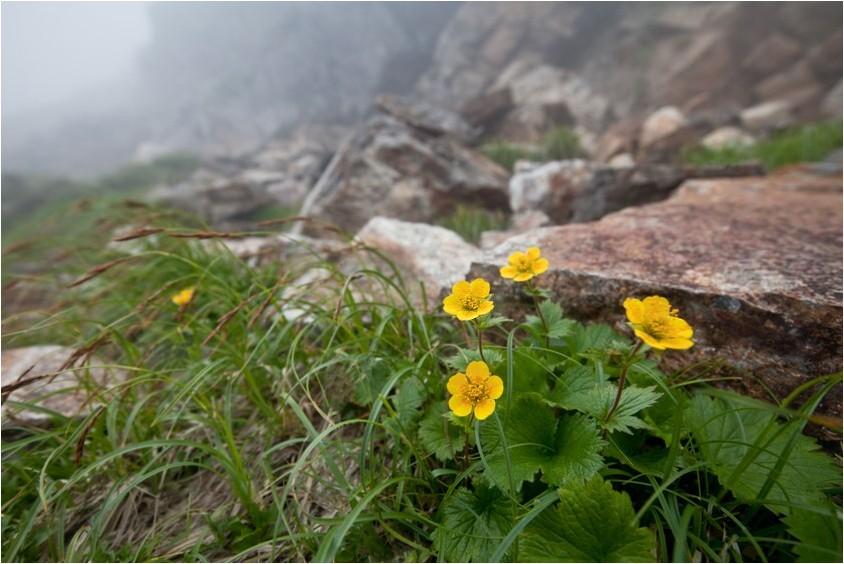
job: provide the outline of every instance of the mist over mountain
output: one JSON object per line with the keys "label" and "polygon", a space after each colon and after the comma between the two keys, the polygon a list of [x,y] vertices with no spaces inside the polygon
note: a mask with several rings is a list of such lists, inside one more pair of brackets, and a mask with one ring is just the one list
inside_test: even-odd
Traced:
{"label": "mist over mountain", "polygon": [[3,172],[42,172],[91,177],[127,162],[175,150],[186,150],[205,156],[245,154],[303,124],[353,125],[372,113],[374,96],[382,92],[408,94],[452,110],[463,110],[468,103],[488,104],[484,96],[510,97],[517,109],[489,131],[494,135],[531,142],[546,123],[570,122],[594,137],[611,124],[670,103],[688,112],[727,113],[770,100],[788,98],[799,118],[810,119],[841,78],[841,5],[837,3],[438,3],[197,3],[165,2],[147,4],[150,41],[120,76],[105,84],[96,84],[64,103],[3,117]]}

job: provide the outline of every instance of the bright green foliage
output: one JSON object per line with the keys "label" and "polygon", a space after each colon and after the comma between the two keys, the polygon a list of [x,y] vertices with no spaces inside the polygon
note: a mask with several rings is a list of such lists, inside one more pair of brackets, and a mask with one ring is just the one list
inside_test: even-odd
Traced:
{"label": "bright green foliage", "polygon": [[509,172],[513,172],[513,167],[518,160],[539,161],[543,159],[543,155],[536,151],[519,145],[505,142],[494,142],[485,144],[480,147],[480,152],[503,167]]}
{"label": "bright green foliage", "polygon": [[502,417],[506,420],[503,444],[497,427],[488,424],[483,427],[481,439],[492,480],[503,489],[509,489],[511,482],[515,489],[520,489],[523,481],[531,481],[536,473],[541,470],[543,481],[550,484],[561,485],[573,481],[584,480],[595,474],[602,467],[602,459],[599,453],[604,444],[597,426],[593,421],[581,415],[567,415],[558,420],[554,416],[552,409],[537,396],[525,395]]}
{"label": "bright green foliage", "polygon": [[493,552],[513,524],[512,504],[501,493],[497,488],[478,483],[473,491],[465,488],[459,488],[449,497],[444,500],[440,509],[440,525],[433,535],[434,546],[442,552],[448,562],[488,562]]}
{"label": "bright green foliage", "polygon": [[467,242],[478,244],[481,234],[485,231],[506,230],[509,221],[506,213],[499,210],[491,210],[480,206],[459,204],[447,215],[436,222],[437,225],[447,228],[461,236]]}
{"label": "bright green foliage", "polygon": [[554,507],[547,509],[528,526],[520,543],[519,559],[525,562],[654,562],[654,539],[652,533],[645,528],[637,527],[631,500],[626,494],[614,491],[611,484],[596,477],[583,484],[573,484],[561,490],[559,503]]}
{"label": "bright green foliage", "polygon": [[398,421],[403,429],[410,429],[423,416],[422,409],[427,397],[427,393],[424,385],[417,377],[411,377],[404,380],[399,387],[394,399],[395,410],[398,417]]}
{"label": "bright green foliage", "polygon": [[592,390],[606,382],[606,378],[604,374],[595,370],[594,366],[584,365],[576,365],[566,370],[556,379],[554,388],[548,399],[551,404],[567,409],[580,410],[585,410],[590,401]]}
{"label": "bright green foliage", "polygon": [[684,160],[690,164],[703,165],[711,164],[715,165],[734,164],[761,159],[767,169],[771,170],[789,164],[820,161],[827,157],[834,151],[842,147],[842,122],[838,120],[826,123],[819,123],[798,127],[775,133],[771,138],[760,141],[754,145],[746,146],[730,146],[720,149],[709,149],[702,147],[691,149],[683,154]]}
{"label": "bright green foliage", "polygon": [[630,385],[625,387],[622,393],[620,403],[618,408],[610,420],[606,422],[606,416],[614,401],[618,390],[617,386],[611,385],[604,385],[592,389],[586,401],[585,411],[598,420],[603,428],[611,432],[618,431],[630,434],[633,429],[640,429],[647,428],[648,424],[640,418],[635,415],[654,404],[662,395],[655,391],[655,387],[641,388]]}
{"label": "bright green foliage", "polygon": [[553,129],[544,135],[540,143],[546,160],[560,160],[569,159],[582,158],[586,155],[581,147],[577,133],[567,126],[558,126]]}
{"label": "bright green foliage", "polygon": [[426,451],[433,454],[440,461],[450,460],[463,451],[465,436],[463,429],[450,422],[447,416],[450,412],[442,400],[433,404],[419,425],[418,437]]}
{"label": "bright green foliage", "polygon": [[794,508],[790,515],[783,520],[789,528],[789,532],[801,542],[794,549],[798,556],[797,562],[842,562],[842,520],[840,510],[834,507],[820,508],[801,508]]}
{"label": "bright green foliage", "polygon": [[620,337],[608,324],[593,324],[588,326],[580,325],[575,326],[570,336],[565,339],[569,348],[572,353],[584,353],[592,349],[601,349],[607,347],[611,341]]}
{"label": "bright green foliage", "polygon": [[[561,339],[568,336],[573,331],[576,324],[573,320],[564,317],[562,307],[558,304],[549,300],[540,301],[539,307],[542,317],[527,314],[525,326],[537,336],[537,340],[540,341],[539,336],[546,336],[550,339]],[[547,334],[543,323],[543,318],[547,329]]]}
{"label": "bright green foliage", "polygon": [[826,500],[821,490],[841,483],[841,471],[827,456],[818,451],[817,445],[792,425],[778,423],[770,410],[752,406],[732,405],[723,400],[698,396],[693,399],[687,415],[691,431],[701,452],[702,458],[708,462],[721,483],[740,499],[749,502],[758,501],[775,513],[788,514],[793,506],[817,504]]}

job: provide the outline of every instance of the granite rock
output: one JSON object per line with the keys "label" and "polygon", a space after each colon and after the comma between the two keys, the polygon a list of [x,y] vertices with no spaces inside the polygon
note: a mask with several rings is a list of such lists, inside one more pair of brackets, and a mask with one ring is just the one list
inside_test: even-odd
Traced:
{"label": "granite rock", "polygon": [[[624,330],[624,298],[665,295],[695,329],[695,346],[687,352],[673,351],[668,355],[687,365],[700,361],[725,361],[729,365],[754,374],[741,380],[739,389],[756,397],[769,399],[765,385],[780,399],[814,377],[842,370],[842,197],[840,176],[783,175],[775,177],[757,177],[687,181],[668,201],[617,212],[595,223],[547,227],[506,240],[473,266],[469,276],[480,276],[492,281],[498,311],[517,314],[530,306],[514,285],[501,279],[497,270],[511,252],[536,245],[552,264],[548,272],[536,280],[577,320],[609,322]],[[830,394],[822,408],[827,413],[841,415],[841,387]]]}
{"label": "granite rock", "polygon": [[[74,349],[56,345],[39,345],[21,348],[5,348],[2,353],[2,386],[5,391],[19,382],[32,381],[15,389],[6,397],[2,406],[2,419],[4,423],[21,424],[27,426],[45,426],[49,421],[51,411],[65,417],[84,416],[101,403],[99,394],[117,382],[118,372],[106,366],[94,356],[83,365],[62,368],[72,357]],[[23,404],[31,404],[41,409],[29,407]]]}
{"label": "granite rock", "polygon": [[[304,203],[300,214],[335,226],[349,233],[355,233],[371,218],[378,215],[409,221],[431,223],[436,219],[444,217],[459,203],[478,205],[491,210],[507,211],[507,172],[494,162],[448,135],[434,136],[406,125],[390,117],[380,115],[361,127],[336,155]],[[300,224],[297,231],[324,237],[325,231],[313,222]]]}

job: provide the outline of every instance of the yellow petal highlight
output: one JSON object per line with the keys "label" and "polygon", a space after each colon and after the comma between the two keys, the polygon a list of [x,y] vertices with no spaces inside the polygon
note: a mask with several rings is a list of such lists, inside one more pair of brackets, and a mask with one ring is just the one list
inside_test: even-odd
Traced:
{"label": "yellow petal highlight", "polygon": [[478,315],[484,315],[490,313],[494,307],[494,303],[490,301],[485,301],[479,306],[478,311]]}
{"label": "yellow petal highlight", "polygon": [[479,277],[471,282],[470,289],[472,295],[478,298],[485,298],[489,295],[490,291],[490,287],[489,283]]}
{"label": "yellow petal highlight", "polygon": [[469,363],[466,369],[466,374],[474,384],[479,377],[481,382],[485,381],[490,375],[490,371],[488,365],[482,361],[474,361]]}
{"label": "yellow petal highlight", "polygon": [[534,275],[541,274],[548,270],[549,265],[549,261],[544,258],[540,258],[532,264],[531,268]]}
{"label": "yellow petal highlight", "polygon": [[509,265],[500,268],[500,273],[502,277],[511,279],[518,275],[518,270],[514,267]]}
{"label": "yellow petal highlight", "polygon": [[526,255],[528,260],[533,262],[540,258],[540,252],[539,248],[535,247],[531,247],[527,249]]}
{"label": "yellow petal highlight", "polygon": [[503,393],[504,388],[503,381],[500,377],[496,376],[491,376],[486,383],[486,390],[492,400],[500,398]]}
{"label": "yellow petal highlight", "polygon": [[627,298],[623,305],[626,311],[627,318],[631,323],[638,324],[642,323],[644,316],[644,306],[640,300],[633,298]]}
{"label": "yellow petal highlight", "polygon": [[475,405],[474,410],[475,417],[479,420],[483,420],[489,417],[493,412],[495,408],[495,401],[491,399],[486,399],[481,401]]}
{"label": "yellow petal highlight", "polygon": [[455,395],[450,398],[448,403],[449,407],[456,415],[461,417],[469,415],[472,412],[473,406],[463,395]]}
{"label": "yellow petal highlight", "polygon": [[443,308],[445,312],[454,315],[458,315],[462,311],[460,305],[460,301],[455,295],[451,295],[446,297],[443,301]]}
{"label": "yellow petal highlight", "polygon": [[454,284],[452,290],[452,294],[457,295],[464,295],[470,293],[470,285],[468,281],[462,280]]}
{"label": "yellow petal highlight", "polygon": [[180,292],[172,297],[171,300],[175,305],[184,306],[190,303],[194,297],[195,289],[194,287],[190,287],[180,291]]}
{"label": "yellow petal highlight", "polygon": [[446,386],[449,393],[453,395],[461,394],[468,382],[465,374],[461,373],[458,373],[449,378]]}

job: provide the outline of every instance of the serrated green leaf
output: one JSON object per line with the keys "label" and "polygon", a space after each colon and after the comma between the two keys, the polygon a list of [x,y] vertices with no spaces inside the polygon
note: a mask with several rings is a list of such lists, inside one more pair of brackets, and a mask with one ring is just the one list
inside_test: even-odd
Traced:
{"label": "serrated green leaf", "polygon": [[[775,421],[775,415],[772,410],[744,405],[736,405],[723,399],[696,396],[692,401],[686,416],[690,429],[700,449],[702,459],[709,464],[721,483],[743,501],[754,501],[761,497],[761,502],[772,511],[779,514],[788,514],[793,506],[814,505],[825,502],[824,488],[841,482],[841,473],[830,457],[818,451],[818,445],[806,435],[798,434],[791,443],[793,429]],[[769,490],[763,494],[763,489],[773,475],[773,482]]]}
{"label": "serrated green leaf", "polygon": [[587,326],[576,324],[572,329],[571,333],[565,340],[571,353],[576,354],[584,353],[592,349],[604,349],[614,340],[622,338],[608,324],[594,324]]}
{"label": "serrated green leaf", "polygon": [[663,395],[655,391],[655,387],[640,388],[628,385],[623,389],[619,406],[610,420],[606,422],[606,416],[615,400],[618,389],[615,385],[607,384],[596,388],[589,393],[585,411],[596,419],[603,428],[610,432],[618,431],[630,434],[633,429],[649,428],[647,423],[635,415],[655,403]]}
{"label": "serrated green leaf", "polygon": [[497,488],[490,487],[479,481],[473,491],[463,488],[459,488],[441,504],[439,515],[440,525],[432,535],[435,548],[442,553],[448,562],[488,562],[495,549],[513,525],[512,506]]}
{"label": "serrated green leaf", "polygon": [[[450,357],[444,359],[452,374],[458,372],[465,372],[466,368],[470,362],[482,360],[480,354],[477,349],[461,349],[457,355]],[[484,347],[484,355],[487,364],[494,373],[503,363],[503,354],[498,350],[488,347]]]}
{"label": "serrated green leaf", "polygon": [[592,390],[606,381],[603,374],[596,371],[593,365],[579,366],[567,369],[561,376],[556,378],[554,389],[548,396],[548,401],[552,404],[563,408],[572,410],[585,411]]}
{"label": "serrated green leaf", "polygon": [[579,414],[565,415],[560,419],[555,439],[555,451],[549,459],[541,464],[544,481],[550,484],[561,486],[571,482],[585,480],[596,474],[603,466],[603,460],[599,453],[606,444],[601,438],[600,431],[594,420]]}
{"label": "serrated green leaf", "polygon": [[831,507],[814,509],[806,508],[796,508],[782,521],[789,527],[789,532],[800,541],[793,549],[798,556],[797,562],[840,562],[844,561],[842,553],[842,523],[841,512],[837,507]]}
{"label": "serrated green leaf", "polygon": [[652,533],[645,528],[637,527],[635,523],[635,514],[628,494],[614,492],[611,485],[596,476],[585,484],[563,488],[560,494],[560,503],[542,512],[526,529],[520,540],[519,560],[525,562],[648,562],[656,560],[653,551],[655,545]]}
{"label": "serrated green leaf", "polygon": [[418,435],[423,447],[441,461],[451,460],[464,449],[466,434],[464,430],[449,421],[447,417],[450,412],[447,408],[445,402],[437,402],[428,411],[420,423]]}
{"label": "serrated green leaf", "polygon": [[481,431],[481,440],[488,466],[490,477],[500,488],[509,490],[511,478],[515,489],[520,489],[523,481],[531,481],[538,471],[542,471],[544,482],[560,486],[572,480],[584,480],[598,472],[602,466],[602,460],[599,453],[605,444],[595,423],[582,415],[568,415],[557,421],[551,408],[536,395],[526,395],[519,398],[503,424],[504,430],[504,444],[497,425],[485,424]]}

